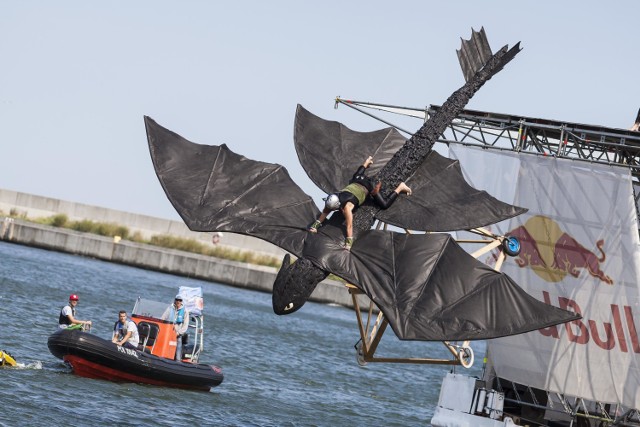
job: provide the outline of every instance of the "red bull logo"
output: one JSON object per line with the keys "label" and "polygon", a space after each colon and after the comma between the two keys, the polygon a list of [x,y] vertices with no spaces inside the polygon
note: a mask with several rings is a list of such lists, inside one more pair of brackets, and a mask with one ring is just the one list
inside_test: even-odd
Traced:
{"label": "red bull logo", "polygon": [[598,240],[595,245],[600,256],[586,248],[570,235],[564,231],[556,222],[546,216],[533,216],[524,225],[520,226],[508,233],[511,236],[515,236],[520,240],[521,248],[520,254],[514,260],[520,268],[529,267],[540,277],[547,282],[560,282],[568,275],[577,278],[585,271],[590,275],[609,285],[613,285],[613,280],[599,267],[606,260],[606,255],[603,249],[604,240]]}
{"label": "red bull logo", "polygon": [[[560,339],[560,328],[564,327],[566,331],[565,337],[570,342],[578,344],[587,345],[592,342],[603,350],[616,350],[624,353],[631,352],[640,353],[640,339],[634,317],[633,307],[628,305],[609,304],[611,321],[598,321],[584,318],[568,322],[563,325],[545,328],[538,330],[543,336]],[[558,307],[582,315],[583,312],[577,301],[569,298],[558,296]],[[550,294],[543,290],[543,299],[546,304],[552,305]]]}

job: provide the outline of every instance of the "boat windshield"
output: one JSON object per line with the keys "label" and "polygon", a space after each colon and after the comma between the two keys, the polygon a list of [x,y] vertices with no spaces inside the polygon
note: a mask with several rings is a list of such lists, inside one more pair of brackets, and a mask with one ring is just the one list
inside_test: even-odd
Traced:
{"label": "boat windshield", "polygon": [[132,312],[133,315],[137,315],[147,317],[158,319],[162,319],[164,314],[168,309],[172,305],[166,303],[149,300],[138,297],[136,303]]}

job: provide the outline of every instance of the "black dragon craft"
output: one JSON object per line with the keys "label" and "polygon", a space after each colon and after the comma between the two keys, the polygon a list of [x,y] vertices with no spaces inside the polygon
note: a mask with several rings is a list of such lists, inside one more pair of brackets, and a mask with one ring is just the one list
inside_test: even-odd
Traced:
{"label": "black dragon craft", "polygon": [[484,191],[476,190],[464,180],[458,162],[443,157],[430,149],[438,135],[481,85],[503,67],[520,50],[517,46],[509,51],[505,48],[482,62],[487,65],[469,74],[468,83],[443,104],[441,116],[432,118],[408,141],[395,129],[389,128],[371,132],[355,132],[339,123],[323,120],[298,105],[295,123],[295,146],[300,162],[312,181],[328,194],[344,186],[363,159],[372,154],[376,161],[367,174],[381,178],[387,188],[403,180],[414,190],[411,196],[403,195],[386,211],[367,203],[355,212],[354,227],[355,242],[349,252],[341,247],[345,234],[344,219],[338,210],[313,235],[306,228],[320,214],[315,202],[295,184],[283,166],[252,160],[233,152],[225,145],[202,145],[191,142],[145,117],[149,147],[156,173],[169,200],[191,230],[204,232],[219,231],[250,235],[275,244],[299,258],[293,264],[287,254],[274,285],[273,306],[275,314],[291,314],[301,307],[319,282],[332,272],[366,293],[385,315],[398,338],[405,340],[477,340],[517,334],[576,319],[581,316],[543,303],[528,295],[509,276],[496,271],[469,255],[446,233],[403,233],[370,229],[374,219],[406,229],[431,232],[461,230],[486,226],[521,214],[527,210],[498,201]]}

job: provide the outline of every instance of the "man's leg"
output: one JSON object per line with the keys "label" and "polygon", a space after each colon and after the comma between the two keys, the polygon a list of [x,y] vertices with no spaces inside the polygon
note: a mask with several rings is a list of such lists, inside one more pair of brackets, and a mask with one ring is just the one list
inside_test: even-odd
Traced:
{"label": "man's leg", "polygon": [[134,350],[137,350],[137,347],[132,344],[128,341],[123,344],[123,347]]}
{"label": "man's leg", "polygon": [[177,335],[176,338],[176,353],[175,360],[176,360],[180,361],[182,358],[182,337],[181,335]]}

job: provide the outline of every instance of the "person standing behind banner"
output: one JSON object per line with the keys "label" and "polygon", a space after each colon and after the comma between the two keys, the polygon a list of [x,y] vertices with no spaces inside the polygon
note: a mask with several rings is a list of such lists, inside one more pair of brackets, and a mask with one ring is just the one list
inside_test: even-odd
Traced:
{"label": "person standing behind banner", "polygon": [[139,342],[139,335],[136,323],[127,318],[126,311],[122,310],[119,313],[119,320],[114,325],[112,342],[123,347],[136,350]]}
{"label": "person standing behind banner", "polygon": [[174,302],[165,312],[162,318],[173,323],[174,332],[176,333],[176,351],[175,360],[182,360],[182,336],[186,334],[188,329],[190,313],[183,305],[183,299],[181,295],[176,295]]}
{"label": "person standing behind banner", "polygon": [[223,233],[221,232],[214,232],[212,236],[212,243],[213,245],[217,245],[220,241],[223,235]]}
{"label": "person standing behind banner", "polygon": [[92,322],[89,320],[84,321],[76,319],[76,308],[79,301],[79,297],[75,294],[71,294],[69,298],[68,304],[63,307],[59,315],[59,328],[64,329],[74,325],[82,325],[83,327],[86,325],[91,326]]}

